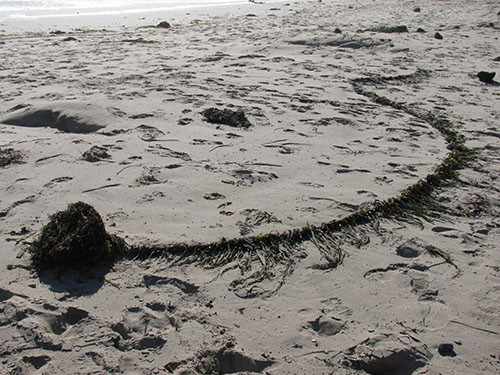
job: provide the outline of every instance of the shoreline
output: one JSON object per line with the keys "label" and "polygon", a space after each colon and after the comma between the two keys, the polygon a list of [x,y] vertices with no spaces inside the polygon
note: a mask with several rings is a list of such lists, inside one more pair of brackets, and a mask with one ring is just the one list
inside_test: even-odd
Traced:
{"label": "shoreline", "polygon": [[195,20],[207,20],[222,17],[236,17],[250,13],[261,16],[275,8],[288,9],[293,9],[297,7],[307,7],[309,1],[299,0],[272,0],[261,4],[253,2],[241,3],[198,5],[147,10],[149,9],[138,10],[134,9],[119,11],[105,11],[89,14],[68,14],[35,16],[27,18],[19,18],[7,19],[0,21],[0,32],[4,34],[17,34],[61,31],[88,30],[100,30],[117,31],[129,28],[140,27],[155,25],[162,21],[166,21],[176,24],[181,24],[191,22]]}

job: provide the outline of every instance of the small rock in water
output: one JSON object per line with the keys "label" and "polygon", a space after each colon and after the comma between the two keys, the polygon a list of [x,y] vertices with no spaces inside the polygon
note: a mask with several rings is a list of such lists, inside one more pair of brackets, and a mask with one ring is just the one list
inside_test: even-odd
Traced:
{"label": "small rock in water", "polygon": [[426,32],[423,28],[419,28],[415,31],[418,33],[425,33]]}
{"label": "small rock in water", "polygon": [[500,62],[500,56],[499,56],[495,58],[494,57],[493,61],[498,62]]}
{"label": "small rock in water", "polygon": [[337,28],[335,28],[334,33],[339,34],[341,34],[342,33],[341,29]]}
{"label": "small rock in water", "polygon": [[493,83],[493,78],[494,78],[496,73],[494,72],[488,72],[482,71],[478,73],[477,76],[481,82],[488,83]]}
{"label": "small rock in water", "polygon": [[421,12],[421,8],[420,7],[416,7],[416,9],[415,7],[413,11],[418,13]]}
{"label": "small rock in water", "polygon": [[437,31],[434,35],[434,38],[440,40],[444,39],[443,38],[443,36],[438,32]]}

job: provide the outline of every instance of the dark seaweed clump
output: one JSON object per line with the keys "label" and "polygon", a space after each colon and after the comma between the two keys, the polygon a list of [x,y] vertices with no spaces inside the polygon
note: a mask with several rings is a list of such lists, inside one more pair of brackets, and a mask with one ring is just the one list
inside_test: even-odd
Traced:
{"label": "dark seaweed clump", "polygon": [[21,152],[13,149],[11,148],[7,148],[1,149],[0,147],[0,167],[4,167],[15,163],[21,163],[23,158]]}
{"label": "dark seaweed clump", "polygon": [[69,267],[75,269],[99,265],[113,260],[126,249],[126,244],[121,238],[107,233],[103,222],[98,212],[91,206],[81,201],[68,205],[67,209],[56,213],[50,217],[50,221],[42,230],[40,237],[32,243],[30,249],[32,265],[37,272],[53,267]]}
{"label": "dark seaweed clump", "polygon": [[247,128],[251,126],[251,124],[247,118],[242,110],[235,111],[228,109],[221,110],[216,108],[209,108],[201,112],[204,117],[204,120],[210,123],[226,125],[239,128]]}

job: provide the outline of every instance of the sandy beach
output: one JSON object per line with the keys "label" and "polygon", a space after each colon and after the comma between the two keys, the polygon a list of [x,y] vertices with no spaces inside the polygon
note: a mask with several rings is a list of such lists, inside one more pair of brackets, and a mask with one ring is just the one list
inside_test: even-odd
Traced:
{"label": "sandy beach", "polygon": [[[251,4],[235,8],[133,18],[89,20],[85,27],[64,19],[21,31],[20,24],[4,25],[0,40],[0,244],[0,374],[376,374],[496,374],[500,372],[500,152],[500,5],[495,1],[323,1]],[[34,249],[52,216],[79,201],[96,208],[109,235],[123,239],[126,249],[106,262],[76,270],[66,265],[43,270],[34,264]]]}

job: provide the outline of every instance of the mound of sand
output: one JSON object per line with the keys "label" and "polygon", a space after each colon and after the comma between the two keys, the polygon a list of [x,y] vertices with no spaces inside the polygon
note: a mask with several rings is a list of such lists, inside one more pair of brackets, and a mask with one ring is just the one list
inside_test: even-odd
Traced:
{"label": "mound of sand", "polygon": [[67,133],[92,133],[97,131],[106,127],[106,123],[109,119],[109,113],[95,104],[67,102],[54,103],[45,106],[27,109],[18,111],[0,121],[0,123],[11,125],[30,127],[45,127],[54,128]]}

